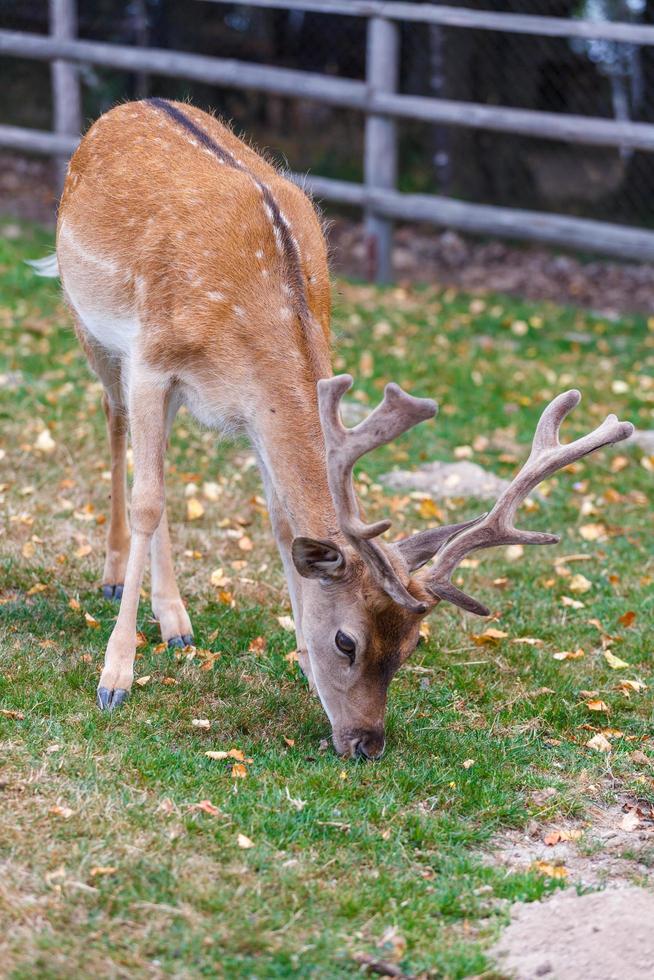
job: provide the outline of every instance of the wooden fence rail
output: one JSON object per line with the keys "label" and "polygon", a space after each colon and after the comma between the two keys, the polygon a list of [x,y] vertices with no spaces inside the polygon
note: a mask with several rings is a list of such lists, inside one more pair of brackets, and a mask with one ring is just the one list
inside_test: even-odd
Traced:
{"label": "wooden fence rail", "polygon": [[594,37],[654,45],[654,27],[575,21],[398,2],[391,4],[368,0],[250,0],[250,6],[317,11],[368,17],[367,78],[363,81],[181,52],[75,39],[75,0],[50,0],[51,36],[0,30],[0,55],[51,61],[53,70],[54,134],[0,125],[0,146],[66,158],[77,143],[81,127],[79,64],[91,64],[114,69],[188,79],[227,88],[249,89],[361,111],[366,116],[365,182],[361,185],[312,176],[307,183],[326,200],[364,207],[371,274],[383,282],[391,278],[392,220],[422,221],[480,234],[488,234],[542,242],[635,259],[654,260],[654,232],[602,222],[457,201],[437,196],[402,194],[396,191],[397,144],[394,120],[400,118],[513,133],[544,139],[654,151],[654,125],[398,94],[399,41],[398,20],[408,20],[470,28],[563,36]]}

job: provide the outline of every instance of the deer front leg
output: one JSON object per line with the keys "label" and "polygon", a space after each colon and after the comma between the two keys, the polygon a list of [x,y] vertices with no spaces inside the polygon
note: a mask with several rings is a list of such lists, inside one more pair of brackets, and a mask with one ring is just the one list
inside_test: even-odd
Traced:
{"label": "deer front leg", "polygon": [[190,619],[180,595],[174,572],[167,514],[164,508],[160,522],[152,538],[151,547],[152,604],[153,614],[159,622],[162,639],[171,647],[183,647],[193,643],[193,634]]}
{"label": "deer front leg", "polygon": [[166,437],[165,426],[165,392],[159,381],[148,377],[147,373],[135,367],[132,373],[129,396],[129,418],[134,456],[134,478],[131,513],[132,533],[124,586],[118,618],[107,647],[104,666],[97,692],[98,706],[104,710],[112,710],[125,701],[132,686],[139,596],[146,561],[152,538],[162,518],[164,507],[164,489],[163,468]]}

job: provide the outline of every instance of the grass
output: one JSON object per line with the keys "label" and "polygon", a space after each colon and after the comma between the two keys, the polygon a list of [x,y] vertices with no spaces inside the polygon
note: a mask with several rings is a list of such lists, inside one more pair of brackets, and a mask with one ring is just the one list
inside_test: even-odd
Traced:
{"label": "grass", "polygon": [[[99,597],[108,463],[98,385],[89,374],[54,283],[37,279],[21,262],[52,247],[45,232],[13,228],[0,247],[0,529],[0,950],[4,976],[344,977],[358,974],[357,952],[396,962],[408,973],[461,979],[493,970],[485,954],[514,901],[534,901],[565,883],[528,867],[512,873],[483,857],[496,833],[531,822],[550,823],[623,792],[654,798],[652,770],[630,756],[636,748],[652,755],[652,460],[635,448],[607,450],[549,481],[546,497],[535,498],[522,524],[563,532],[559,547],[533,550],[517,561],[501,549],[461,570],[469,589],[489,605],[507,639],[479,640],[487,625],[443,606],[430,619],[431,636],[391,686],[386,757],[376,766],[338,759],[326,742],[329,724],[289,658],[294,638],[277,620],[290,612],[248,447],[222,443],[183,415],[177,423],[169,459],[168,488],[179,576],[201,650],[194,658],[161,650],[145,587],[136,676],[147,679],[122,712],[107,717],[95,711],[93,695],[116,608]],[[522,459],[545,398],[576,384],[585,398],[566,425],[567,436],[582,434],[611,409],[643,428],[653,428],[653,324],[637,317],[618,320],[500,297],[475,298],[449,290],[379,290],[340,282],[335,289],[335,366],[355,374],[357,396],[372,405],[388,378],[441,401],[441,417],[367,459],[360,483],[372,515],[391,512],[397,531],[475,514],[482,505],[455,499],[441,504],[383,491],[374,480],[388,468],[465,455],[504,476]],[[232,760],[210,760],[206,750],[243,750],[248,776],[236,778]],[[628,668],[612,671],[602,653],[604,635]],[[608,730],[610,754],[585,746],[596,730]],[[594,690],[610,712],[589,712],[582,692]],[[204,516],[187,520],[188,496],[202,500]],[[617,687],[626,678],[650,685],[629,696]],[[584,657],[559,662],[552,654],[580,648]],[[588,580],[587,592],[574,592],[579,572]],[[544,801],[534,791],[554,786],[558,792]],[[584,604],[578,609],[562,603],[564,595]],[[527,636],[539,645],[513,643]]]}

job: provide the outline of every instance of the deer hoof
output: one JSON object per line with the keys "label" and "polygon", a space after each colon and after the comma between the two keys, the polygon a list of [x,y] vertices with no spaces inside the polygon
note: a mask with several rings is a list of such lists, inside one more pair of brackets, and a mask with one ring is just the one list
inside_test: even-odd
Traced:
{"label": "deer hoof", "polygon": [[184,635],[171,637],[167,642],[169,648],[183,648],[187,646],[192,646],[194,642],[193,634],[186,634]]}
{"label": "deer hoof", "polygon": [[123,584],[103,584],[102,589],[103,597],[108,600],[121,600],[123,593]]}
{"label": "deer hoof", "polygon": [[100,710],[110,712],[119,707],[126,701],[129,695],[129,691],[120,688],[113,690],[108,689],[100,686],[97,691],[97,704]]}

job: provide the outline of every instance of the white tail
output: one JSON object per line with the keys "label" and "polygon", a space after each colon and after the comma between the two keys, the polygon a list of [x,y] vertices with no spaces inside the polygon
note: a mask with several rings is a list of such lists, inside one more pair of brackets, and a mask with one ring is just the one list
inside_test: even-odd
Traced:
{"label": "white tail", "polygon": [[34,270],[36,274],[42,277],[53,278],[59,277],[59,267],[56,253],[34,260],[26,260],[26,264]]}

